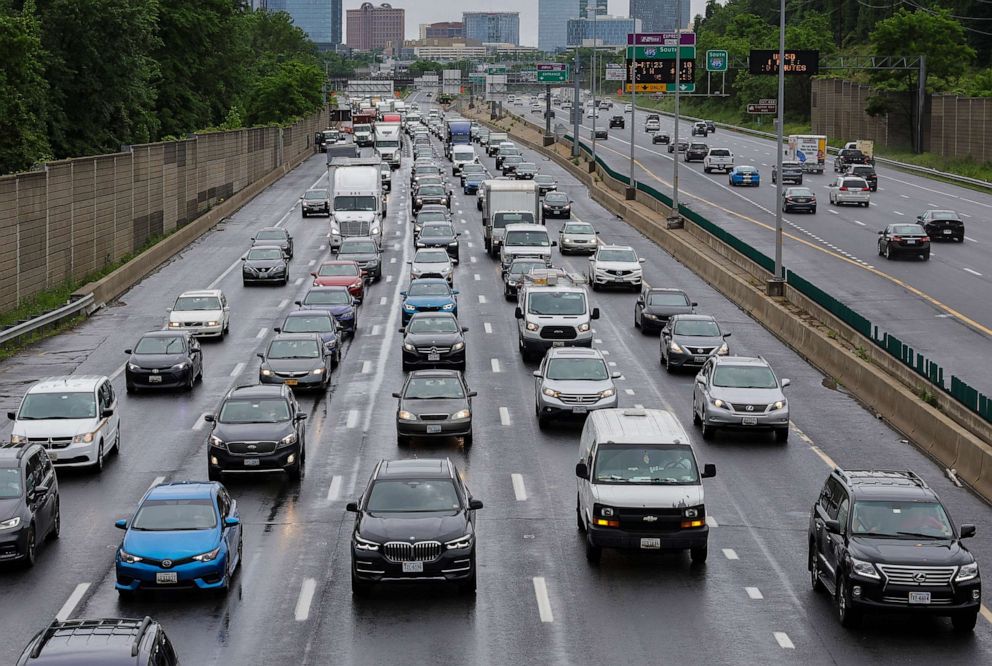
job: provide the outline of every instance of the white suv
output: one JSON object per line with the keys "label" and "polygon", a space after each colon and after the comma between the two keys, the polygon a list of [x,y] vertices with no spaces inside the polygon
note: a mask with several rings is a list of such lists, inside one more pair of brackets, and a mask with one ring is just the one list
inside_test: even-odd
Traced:
{"label": "white suv", "polygon": [[173,307],[169,310],[168,329],[173,330],[188,330],[196,337],[218,337],[222,339],[229,330],[230,318],[230,309],[225,295],[219,288],[184,292],[177,299]]}
{"label": "white suv", "polygon": [[41,443],[57,466],[76,467],[91,467],[97,472],[102,471],[105,457],[111,450],[118,454],[120,447],[120,421],[117,398],[109,378],[105,376],[69,376],[46,378],[33,385],[23,397],[17,412],[8,412],[8,418],[14,421],[11,437],[11,444]]}
{"label": "white suv", "polygon": [[643,279],[641,264],[646,260],[638,258],[633,248],[626,246],[605,245],[599,247],[595,253],[589,259],[588,279],[594,290],[598,290],[602,286],[625,286],[634,291],[640,291]]}

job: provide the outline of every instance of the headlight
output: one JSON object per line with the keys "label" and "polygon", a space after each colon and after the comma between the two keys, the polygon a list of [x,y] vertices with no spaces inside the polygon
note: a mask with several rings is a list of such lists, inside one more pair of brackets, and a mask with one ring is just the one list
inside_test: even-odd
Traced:
{"label": "headlight", "polygon": [[373,235],[377,235],[381,232],[380,231],[379,227],[372,227],[369,232]]}
{"label": "headlight", "polygon": [[140,366],[137,365],[129,362],[127,365],[128,369],[132,371],[136,371],[140,370]]}
{"label": "headlight", "polygon": [[208,552],[197,555],[192,556],[191,559],[201,562],[208,562],[212,561],[218,557],[220,553],[221,548],[219,545],[218,547]]}
{"label": "headlight", "polygon": [[614,509],[610,507],[600,507],[599,510],[600,515],[607,517],[613,517],[615,514]]}
{"label": "headlight", "polygon": [[411,351],[411,352],[416,350],[415,346],[409,343],[403,343],[403,349],[407,351]]}
{"label": "headlight", "polygon": [[208,445],[220,448],[224,448],[225,444],[223,440],[216,436],[211,434],[208,439]]}
{"label": "headlight", "polygon": [[448,243],[448,247],[457,247],[458,243],[458,241],[456,240]]}
{"label": "headlight", "polygon": [[612,397],[615,393],[615,389],[611,388],[609,388],[599,393],[599,397],[604,398]]}
{"label": "headlight", "polygon": [[265,368],[261,369],[260,374],[264,376],[270,376],[273,374],[271,370]]}
{"label": "headlight", "polygon": [[324,367],[320,367],[312,370],[311,374],[316,375],[322,375],[324,371]]}
{"label": "headlight", "polygon": [[544,388],[542,391],[543,394],[550,397],[556,398],[560,396],[560,392],[550,388]]}
{"label": "headlight", "polygon": [[582,333],[587,332],[590,330],[590,325],[587,323],[582,323],[584,324],[580,324],[577,328],[578,332]]}
{"label": "headlight", "polygon": [[442,305],[442,310],[449,311],[454,309],[455,308],[455,304],[454,303],[450,303],[443,306]]}
{"label": "headlight", "polygon": [[422,198],[418,197],[416,200],[416,203],[420,204],[424,203],[423,202]]}
{"label": "headlight", "polygon": [[171,370],[174,371],[181,371],[183,370],[187,367],[188,363],[184,361],[171,367],[170,371]]}
{"label": "headlight", "polygon": [[409,412],[401,409],[398,413],[398,419],[404,421],[416,421],[417,417],[413,414]]}
{"label": "headlight", "polygon": [[671,341],[669,345],[669,350],[672,352],[679,353],[683,353],[683,349],[674,341]]}
{"label": "headlight", "polygon": [[695,518],[700,517],[703,513],[702,507],[691,507],[685,509],[683,513],[684,517],[689,518]]}
{"label": "headlight", "polygon": [[426,247],[426,244],[422,242],[418,241],[416,243],[416,247],[421,248]]}
{"label": "headlight", "polygon": [[176,328],[181,327],[181,323],[179,322],[174,322],[170,321],[169,323],[169,327],[172,328]]}
{"label": "headlight", "polygon": [[209,321],[205,324],[208,326],[215,326],[219,325],[219,322],[217,321]]}
{"label": "headlight", "polygon": [[288,446],[294,444],[298,441],[298,437],[295,432],[286,436],[281,439],[279,445],[282,446]]}
{"label": "headlight", "polygon": [[875,579],[880,579],[880,576],[872,563],[851,557],[850,559],[852,571],[856,574],[863,577]]}
{"label": "headlight", "polygon": [[124,563],[131,564],[143,561],[143,558],[128,553],[121,548],[119,551],[119,557]]}
{"label": "headlight", "polygon": [[717,351],[716,353],[719,355],[725,355],[729,354],[729,347],[725,341]]}
{"label": "headlight", "polygon": [[[10,519],[0,522],[0,531],[13,529],[18,527],[21,521],[21,519],[18,515]],[[976,576],[977,574],[977,567],[976,569]]]}
{"label": "headlight", "polygon": [[779,410],[784,408],[787,404],[787,402],[783,400],[779,400],[781,401],[776,401],[773,405],[774,409]]}
{"label": "headlight", "polygon": [[445,543],[446,549],[462,549],[469,548],[472,544],[473,536],[471,533]]}
{"label": "headlight", "polygon": [[94,433],[90,432],[91,433],[78,434],[73,437],[73,443],[91,443],[94,438]]}
{"label": "headlight", "polygon": [[372,551],[378,550],[380,544],[362,538],[356,534],[354,537],[354,545],[357,550]]}
{"label": "headlight", "polygon": [[[978,563],[972,563],[961,566],[955,578],[955,582],[961,582],[973,579],[978,576]],[[4,524],[0,524],[1,529]]]}
{"label": "headlight", "polygon": [[402,308],[406,311],[410,312],[414,312],[416,308],[413,304],[404,303]]}
{"label": "headlight", "polygon": [[456,342],[451,348],[452,351],[459,351],[463,349],[466,343],[462,342]]}
{"label": "headlight", "polygon": [[452,414],[451,419],[454,420],[465,419],[471,417],[471,411],[468,409],[464,409]]}
{"label": "headlight", "polygon": [[535,323],[531,322],[527,322],[525,326],[526,330],[530,331],[535,332],[539,330],[539,326]]}
{"label": "headlight", "polygon": [[712,401],[713,406],[714,406],[718,408],[723,408],[725,405],[724,401],[720,399],[716,399]]}
{"label": "headlight", "polygon": [[10,443],[16,445],[20,444],[24,444],[28,442],[27,436],[17,435],[12,434],[10,437]]}

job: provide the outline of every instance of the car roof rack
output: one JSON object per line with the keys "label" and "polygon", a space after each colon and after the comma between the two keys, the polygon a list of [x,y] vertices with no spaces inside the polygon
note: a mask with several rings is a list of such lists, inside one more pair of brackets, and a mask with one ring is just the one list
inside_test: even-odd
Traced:
{"label": "car roof rack", "polygon": [[135,635],[131,648],[131,657],[137,657],[141,640],[151,626],[153,621],[150,616],[146,616],[142,619],[122,619],[110,618],[69,620],[61,621],[57,619],[53,620],[41,635],[30,652],[30,658],[35,659],[40,657],[42,651],[49,641],[58,634],[65,637],[77,635],[87,635],[91,636],[97,634],[106,636],[119,635]]}
{"label": "car roof rack", "polygon": [[848,485],[904,485],[908,482],[922,489],[930,489],[925,480],[912,470],[867,469],[863,470],[846,470],[836,467],[833,472],[842,478]]}
{"label": "car roof rack", "polygon": [[587,284],[587,278],[580,273],[572,272],[558,268],[533,268],[527,273],[523,275],[524,280],[532,286],[555,286],[562,283],[567,286],[579,286]]}

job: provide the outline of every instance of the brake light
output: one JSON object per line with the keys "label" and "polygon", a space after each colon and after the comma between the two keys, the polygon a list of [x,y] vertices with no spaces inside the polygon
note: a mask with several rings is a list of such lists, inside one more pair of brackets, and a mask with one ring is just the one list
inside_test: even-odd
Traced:
{"label": "brake light", "polygon": [[891,238],[891,240],[896,241],[901,241],[903,240],[901,236],[897,235],[893,235]]}
{"label": "brake light", "polygon": [[839,191],[848,191],[848,187],[844,186],[841,186],[839,189]]}
{"label": "brake light", "polygon": [[930,241],[930,237],[928,236],[924,236],[920,239],[923,241],[928,242]]}

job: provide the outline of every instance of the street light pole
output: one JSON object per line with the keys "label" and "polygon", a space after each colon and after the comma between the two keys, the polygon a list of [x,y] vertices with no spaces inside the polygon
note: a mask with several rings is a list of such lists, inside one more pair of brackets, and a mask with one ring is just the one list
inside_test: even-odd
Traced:
{"label": "street light pole", "polygon": [[681,8],[681,0],[677,0],[675,12],[676,18],[676,43],[675,50],[676,54],[675,63],[675,103],[674,118],[675,126],[673,136],[675,148],[673,152],[673,199],[672,212],[667,221],[667,228],[682,228],[682,222],[680,213],[679,194],[679,146],[681,61],[680,57],[681,49],[681,33],[683,28],[680,24]]}
{"label": "street light pole", "polygon": [[576,44],[574,57],[573,86],[573,100],[572,109],[573,131],[572,154],[572,158],[578,158],[580,154],[579,136],[582,104],[581,105],[579,75],[580,70],[579,63],[579,46]]}
{"label": "street light pole", "polygon": [[631,114],[630,123],[631,123],[629,183],[625,196],[626,200],[636,200],[635,159],[635,130],[636,124],[635,120],[636,108],[636,80],[637,62],[636,58],[637,38],[637,20],[635,17],[634,24],[633,52],[631,75]]}
{"label": "street light pole", "polygon": [[598,109],[597,92],[595,83],[596,71],[597,17],[598,13],[595,2],[592,3],[593,21],[593,41],[591,59],[590,82],[593,109],[592,112],[592,158],[591,169],[595,171],[596,149],[596,122],[598,115]]}
{"label": "street light pole", "polygon": [[785,64],[785,0],[780,0],[780,26],[778,64],[777,119],[776,191],[775,214],[775,273],[773,279],[768,282],[768,295],[773,296],[784,296],[784,287],[783,246],[783,219],[782,210],[783,180],[782,176],[784,120],[784,86]]}

